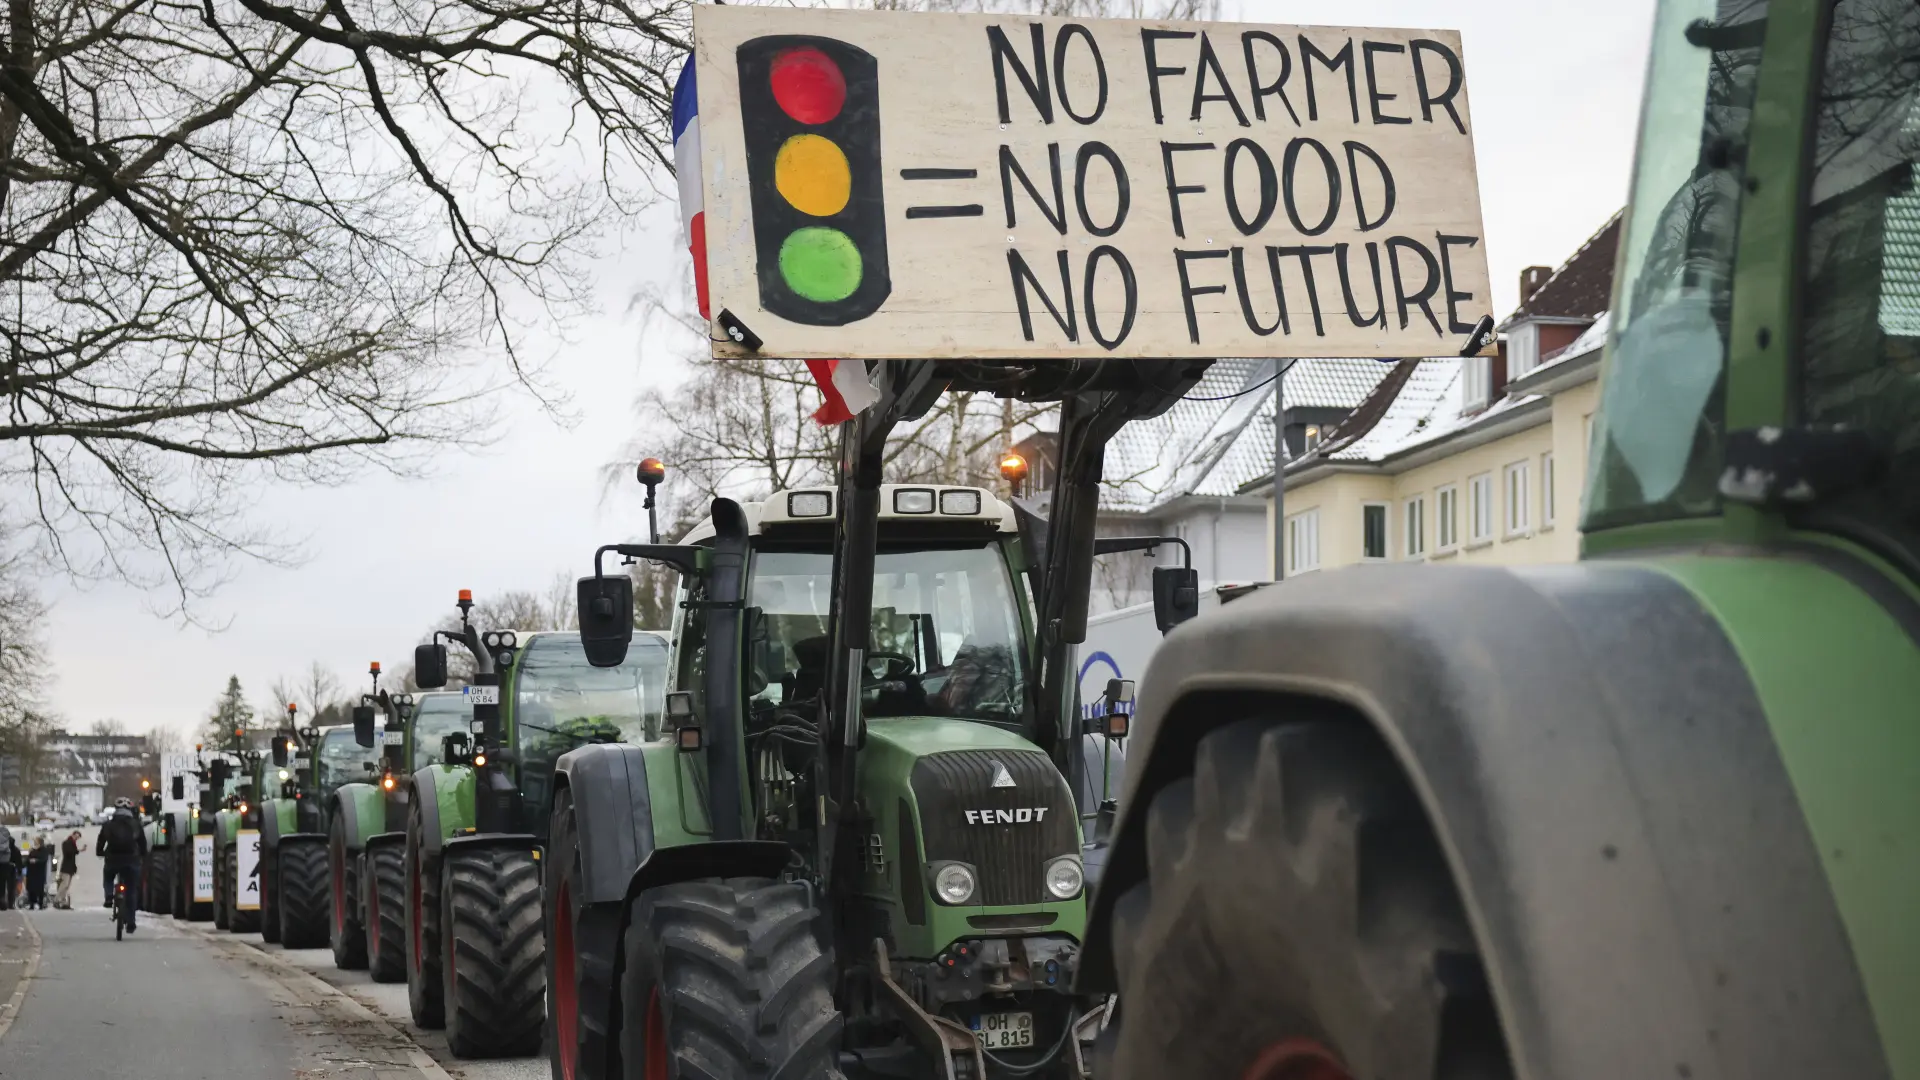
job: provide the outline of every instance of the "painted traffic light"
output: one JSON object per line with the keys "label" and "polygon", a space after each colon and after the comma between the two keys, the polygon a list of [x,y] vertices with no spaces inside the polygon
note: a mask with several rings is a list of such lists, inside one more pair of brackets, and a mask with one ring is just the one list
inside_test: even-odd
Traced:
{"label": "painted traffic light", "polygon": [[768,312],[796,323],[826,326],[848,325],[875,312],[890,293],[883,203],[876,62],[871,54],[846,43],[823,37],[784,35],[747,40],[737,51],[743,126],[746,140],[760,304]]}

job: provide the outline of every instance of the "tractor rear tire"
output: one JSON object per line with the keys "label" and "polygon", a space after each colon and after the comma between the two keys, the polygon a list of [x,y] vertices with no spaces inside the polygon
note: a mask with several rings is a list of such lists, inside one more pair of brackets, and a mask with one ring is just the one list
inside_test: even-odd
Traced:
{"label": "tractor rear tire", "polygon": [[261,914],[259,909],[243,910],[238,907],[238,898],[241,890],[238,873],[238,842],[227,850],[225,865],[226,869],[228,917],[226,929],[236,934],[251,934],[259,932],[261,927]]}
{"label": "tractor rear tire", "polygon": [[337,813],[330,827],[327,849],[329,894],[328,944],[333,954],[336,970],[359,970],[368,967],[368,953],[366,935],[357,906],[360,899],[355,861],[345,850],[344,819]]}
{"label": "tractor rear tire", "polygon": [[1358,720],[1273,721],[1240,720],[1201,738],[1191,773],[1158,790],[1145,809],[1148,879],[1123,893],[1115,905],[1111,933],[1120,988],[1118,1016],[1101,1035],[1098,1075],[1116,1080],[1157,1080],[1167,1076],[1393,1078],[1408,1080],[1512,1080],[1512,1069],[1475,941],[1437,836],[1386,745]]}
{"label": "tractor rear tire", "polygon": [[836,1060],[842,1021],[833,999],[834,971],[831,949],[817,931],[818,916],[807,885],[754,878],[680,882],[647,890],[633,901],[624,943],[625,964],[620,981],[622,1074],[625,1080],[648,1080],[663,1076],[780,1077],[784,1080],[843,1080]]}
{"label": "tractor rear tire", "polygon": [[227,862],[225,857],[215,854],[214,877],[213,921],[216,928],[224,931],[230,928],[229,890],[226,879],[226,870]]}
{"label": "tractor rear tire", "polygon": [[367,854],[366,909],[366,949],[370,974],[374,982],[393,983],[405,981],[407,976],[406,925],[407,886],[404,848],[396,844],[388,843],[369,849]]}
{"label": "tractor rear tire", "polygon": [[330,870],[327,847],[309,840],[280,845],[278,868],[274,876],[277,893],[275,908],[280,922],[279,939],[285,949],[313,949],[328,945],[330,907]]}
{"label": "tractor rear tire", "polygon": [[171,849],[159,849],[149,860],[149,878],[143,881],[143,891],[148,899],[148,911],[157,915],[170,915],[173,910],[173,858]]}
{"label": "tractor rear tire", "polygon": [[410,1014],[414,1024],[424,1029],[441,1029],[445,1023],[442,975],[440,969],[443,963],[440,891],[437,861],[426,860],[423,815],[416,799],[408,815],[405,845],[405,864],[406,974]]}
{"label": "tractor rear tire", "polygon": [[588,906],[583,890],[575,806],[571,788],[563,787],[555,794],[548,847],[543,861],[546,876],[543,890],[547,937],[547,1045],[552,1080],[570,1080],[607,1075],[616,1059],[618,1021],[614,1011],[620,945],[617,927],[625,902]]}
{"label": "tractor rear tire", "polygon": [[450,1051],[459,1058],[498,1058],[538,1054],[544,1030],[545,966],[540,867],[531,848],[456,849],[443,854],[441,887],[446,1035]]}
{"label": "tractor rear tire", "polygon": [[260,933],[265,943],[279,943],[281,939],[281,921],[279,913],[280,895],[282,883],[279,877],[279,861],[281,850],[277,844],[269,850],[262,841],[259,870],[260,876],[260,898],[259,917]]}

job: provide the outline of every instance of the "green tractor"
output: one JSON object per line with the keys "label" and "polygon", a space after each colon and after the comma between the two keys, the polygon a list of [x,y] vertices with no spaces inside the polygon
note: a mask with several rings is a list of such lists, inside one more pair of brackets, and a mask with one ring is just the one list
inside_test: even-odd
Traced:
{"label": "green tractor", "polygon": [[344,782],[330,797],[328,814],[332,890],[330,936],[336,967],[345,970],[366,968],[375,982],[404,982],[407,964],[405,846],[410,774],[438,762],[446,737],[470,732],[473,708],[460,693],[391,694],[378,688],[379,664],[370,667],[375,688],[354,711],[354,736],[358,746],[380,748],[379,764],[367,781]]}
{"label": "green tractor", "polygon": [[1388,565],[1305,575],[1241,600],[1170,635],[1144,677],[1112,856],[1094,906],[1081,984],[1119,993],[1119,1015],[1106,1033],[1113,1080],[1172,1077],[1471,1078],[1920,1078],[1920,262],[1920,6],[1876,0],[1664,0],[1658,5],[1631,203],[1623,228],[1577,565],[1500,568]]}
{"label": "green tractor", "polygon": [[[1049,515],[1017,510],[977,487],[881,485],[881,452],[895,423],[924,413],[942,392],[1019,388],[1023,397],[1063,401],[1063,447],[1103,443],[1122,423],[1166,409],[1204,373],[1206,363],[1064,363],[1048,366],[887,364],[880,401],[843,432],[840,489],[784,490],[755,505],[716,498],[709,519],[679,543],[604,546],[578,590],[582,638],[594,663],[617,662],[631,633],[631,579],[603,571],[607,553],[666,564],[681,574],[666,732],[644,745],[586,746],[560,758],[549,859],[551,1068],[558,1079],[687,1075],[830,1077],[1089,1077],[1085,1052],[1109,1004],[1074,992],[1087,908],[1081,815],[1098,807],[1103,738],[1125,731],[1118,707],[1082,718],[1072,646],[1084,633],[1098,474],[1059,486]],[[1166,604],[1198,603],[1190,569],[1155,572]]]}
{"label": "green tractor", "polygon": [[[594,667],[575,632],[483,631],[470,623],[471,594],[460,592],[461,630],[435,635],[463,646],[474,659],[474,681],[462,691],[472,704],[471,731],[446,735],[440,760],[415,771],[408,782],[405,853],[407,973],[411,1014],[420,1027],[445,1026],[449,1049],[460,1058],[534,1055],[541,1046],[546,963],[539,860],[547,840],[555,759],[579,745],[639,741],[658,728],[664,684],[665,643],[652,635],[613,671]],[[439,639],[416,648],[415,679],[431,689],[447,683],[447,646]]]}
{"label": "green tractor", "polygon": [[214,768],[235,777],[234,789],[220,800],[212,818],[214,869],[214,921],[216,928],[242,934],[258,933],[261,928],[260,859],[261,793],[265,790],[267,758],[261,751],[243,748],[232,753],[238,768],[224,760],[214,762]]}
{"label": "green tractor", "polygon": [[[175,834],[169,841],[170,864],[167,871],[172,887],[171,911],[176,919],[205,923],[215,917],[214,893],[215,873],[214,839],[215,817],[226,795],[225,787],[237,762],[216,754],[210,762],[202,746],[195,746],[198,768],[192,771],[199,795],[177,819],[169,823]],[[176,775],[171,779],[173,799],[183,802],[188,799],[184,775]]]}
{"label": "green tractor", "polygon": [[160,792],[151,789],[150,781],[142,779],[143,793],[139,808],[148,851],[142,859],[140,909],[158,915],[170,915],[173,909],[175,889],[173,875],[177,847],[188,842],[185,828],[187,816],[185,811],[164,811]]}
{"label": "green tractor", "polygon": [[287,728],[273,742],[271,775],[266,780],[276,797],[262,800],[261,839],[261,906],[263,938],[290,948],[317,948],[329,944],[332,888],[328,814],[334,792],[350,780],[357,780],[378,769],[376,755],[358,743],[353,725],[297,728],[294,706],[289,705]]}

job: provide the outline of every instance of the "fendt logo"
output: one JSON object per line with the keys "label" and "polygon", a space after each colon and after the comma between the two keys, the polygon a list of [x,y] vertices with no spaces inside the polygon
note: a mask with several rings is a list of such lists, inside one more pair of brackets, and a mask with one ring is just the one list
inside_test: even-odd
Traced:
{"label": "fendt logo", "polygon": [[968,824],[990,825],[997,824],[1035,823],[1043,821],[1048,807],[1004,809],[971,809],[964,811]]}

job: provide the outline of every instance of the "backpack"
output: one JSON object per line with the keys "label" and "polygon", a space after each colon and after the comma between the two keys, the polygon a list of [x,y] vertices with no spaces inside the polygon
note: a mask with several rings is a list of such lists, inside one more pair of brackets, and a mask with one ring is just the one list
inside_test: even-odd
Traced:
{"label": "backpack", "polygon": [[112,855],[127,855],[137,853],[138,847],[137,826],[131,814],[116,812],[103,827],[104,841],[106,853]]}

